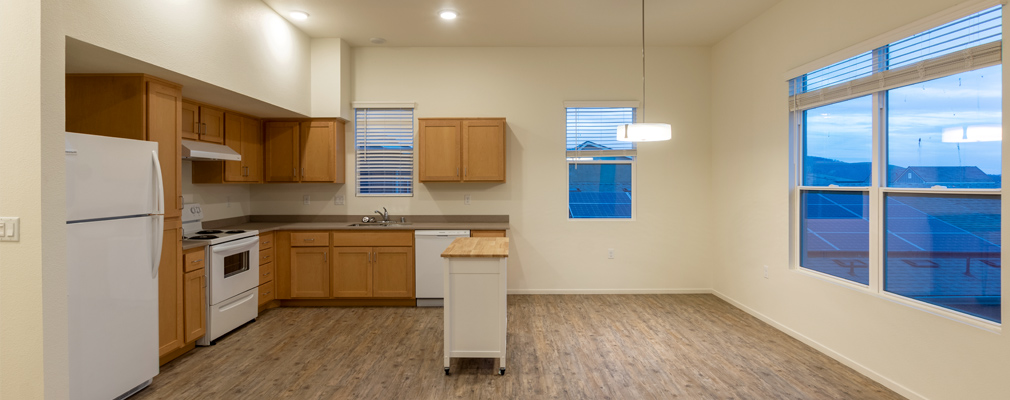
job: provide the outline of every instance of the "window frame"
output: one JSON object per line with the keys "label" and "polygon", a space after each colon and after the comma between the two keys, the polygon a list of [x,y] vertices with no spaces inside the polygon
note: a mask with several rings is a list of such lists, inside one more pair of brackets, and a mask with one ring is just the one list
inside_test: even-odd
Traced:
{"label": "window frame", "polygon": [[[805,129],[805,112],[815,107],[788,112],[790,150],[789,165],[789,267],[790,271],[871,295],[996,333],[1000,332],[1003,324],[886,291],[884,285],[886,247],[882,237],[884,233],[886,198],[890,193],[935,195],[942,194],[964,194],[992,196],[1003,200],[1003,188],[988,189],[978,188],[912,188],[888,187],[887,182],[888,153],[887,149],[888,95],[890,88],[872,93],[872,166],[870,186],[804,186],[803,172]],[[864,192],[868,194],[869,242],[869,283],[866,285],[801,266],[801,196],[806,191]],[[808,73],[867,52],[869,46],[875,71],[882,64],[886,53],[880,50],[892,42],[920,33],[1001,4],[997,1],[979,1],[967,7],[960,7],[935,15],[860,44],[787,73],[787,80],[802,79]],[[1007,145],[1005,139],[1001,147],[1001,172],[1006,169]],[[1001,301],[1006,285],[1001,285],[1000,303],[1004,310],[1007,305]],[[1006,82],[1006,74],[1004,70],[1001,81]],[[1001,265],[1006,257],[1001,253]],[[1003,21],[1007,18],[1004,12]]]}
{"label": "window frame", "polygon": [[[354,155],[354,169],[355,197],[413,197],[415,192],[416,186],[417,159],[416,155],[417,141],[416,103],[412,102],[371,102],[357,101],[352,103],[352,109],[354,117],[354,133],[352,138]],[[411,156],[410,171],[411,175],[410,182],[409,193],[362,193],[360,184],[361,178],[359,170],[359,151],[357,143],[357,114],[359,109],[411,109]]]}
{"label": "window frame", "polygon": [[[569,215],[566,219],[570,221],[594,222],[637,221],[637,202],[638,198],[637,189],[637,144],[633,144],[635,154],[630,156],[630,160],[594,160],[590,151],[587,157],[574,157],[578,158],[585,158],[589,160],[572,160],[567,155],[567,129],[565,129],[565,145],[563,149],[566,162],[565,167],[566,208],[570,207],[570,200],[567,193],[570,183],[571,176],[568,170],[572,164],[631,164],[631,213],[629,218],[574,218]],[[569,108],[634,108],[635,123],[642,122],[639,111],[640,101],[564,101],[565,125],[567,128],[567,113]]]}

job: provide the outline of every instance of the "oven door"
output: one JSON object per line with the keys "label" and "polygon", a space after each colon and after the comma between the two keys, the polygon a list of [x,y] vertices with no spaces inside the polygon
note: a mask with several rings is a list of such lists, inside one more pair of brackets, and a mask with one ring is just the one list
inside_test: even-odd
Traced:
{"label": "oven door", "polygon": [[211,257],[208,269],[210,305],[218,304],[228,299],[258,286],[259,282],[259,239],[257,235],[252,237],[210,246]]}

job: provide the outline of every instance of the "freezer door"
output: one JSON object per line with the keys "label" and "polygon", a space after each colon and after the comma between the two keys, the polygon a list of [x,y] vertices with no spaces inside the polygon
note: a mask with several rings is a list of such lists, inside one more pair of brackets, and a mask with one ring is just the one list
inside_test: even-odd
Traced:
{"label": "freezer door", "polygon": [[160,216],[141,217],[67,224],[67,269],[69,333],[70,394],[72,399],[110,399],[115,398],[157,375],[159,370],[157,278],[152,275],[154,242],[153,232]]}
{"label": "freezer door", "polygon": [[158,195],[156,168],[158,143],[75,133],[66,133],[65,140],[67,221],[77,221],[140,215],[157,214],[160,199]]}

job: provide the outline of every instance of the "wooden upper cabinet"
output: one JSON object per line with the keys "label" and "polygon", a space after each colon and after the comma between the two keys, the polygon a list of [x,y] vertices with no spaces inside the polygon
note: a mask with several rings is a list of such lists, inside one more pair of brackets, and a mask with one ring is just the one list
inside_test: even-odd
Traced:
{"label": "wooden upper cabinet", "polygon": [[299,134],[300,124],[296,122],[279,122],[269,121],[264,124],[264,178],[266,182],[298,182],[299,148]]}
{"label": "wooden upper cabinet", "polygon": [[418,176],[420,181],[460,181],[460,144],[461,120],[419,120],[419,166],[420,172]]}
{"label": "wooden upper cabinet", "polygon": [[336,176],[335,155],[336,151],[335,134],[335,123],[330,121],[301,122],[300,153],[300,182],[336,182]]}
{"label": "wooden upper cabinet", "polygon": [[463,118],[461,119],[419,119],[419,181],[424,182],[448,181],[453,182],[505,182],[506,164],[505,118]]}
{"label": "wooden upper cabinet", "polygon": [[316,182],[345,183],[344,154],[344,121],[337,119],[314,119],[312,120],[280,121],[268,121],[264,123],[264,181],[269,182]]}
{"label": "wooden upper cabinet", "polygon": [[241,161],[193,161],[193,183],[257,183],[263,180],[262,144],[263,138],[259,120],[231,112],[225,112],[224,117],[224,144],[239,153],[241,157]]}
{"label": "wooden upper cabinet", "polygon": [[199,106],[193,102],[184,101],[182,104],[182,111],[181,130],[183,139],[192,140],[199,140],[199,134],[201,130],[199,124]]}
{"label": "wooden upper cabinet", "polygon": [[500,182],[504,182],[506,178],[505,173],[505,147],[504,120],[464,120],[462,130],[462,147],[463,181]]}
{"label": "wooden upper cabinet", "polygon": [[148,75],[136,74],[98,75],[88,74],[67,74],[66,79],[66,131],[89,134],[158,142],[165,194],[165,219],[180,217],[182,208],[181,189],[181,157],[182,105],[181,86]]}
{"label": "wooden upper cabinet", "polygon": [[200,140],[203,141],[221,144],[224,144],[224,131],[225,127],[224,112],[216,108],[201,105],[199,108],[200,122],[202,126],[202,130],[200,134]]}

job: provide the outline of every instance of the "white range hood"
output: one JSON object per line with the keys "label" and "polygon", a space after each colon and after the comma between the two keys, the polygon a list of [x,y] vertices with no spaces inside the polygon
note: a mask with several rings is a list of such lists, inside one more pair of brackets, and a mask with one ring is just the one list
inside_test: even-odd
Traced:
{"label": "white range hood", "polygon": [[241,161],[241,155],[229,147],[224,145],[186,140],[182,140],[182,159],[186,160],[203,161],[217,161],[221,160],[228,161]]}

